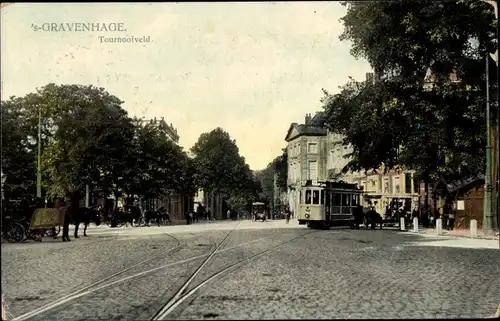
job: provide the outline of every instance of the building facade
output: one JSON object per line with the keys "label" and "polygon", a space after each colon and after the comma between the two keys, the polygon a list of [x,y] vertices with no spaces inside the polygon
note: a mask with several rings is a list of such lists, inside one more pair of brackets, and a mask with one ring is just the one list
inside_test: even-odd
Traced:
{"label": "building facade", "polygon": [[306,115],[304,124],[292,123],[286,136],[288,155],[288,202],[290,209],[296,211],[299,203],[300,188],[310,179],[314,186],[323,181],[343,181],[356,184],[364,190],[363,202],[365,207],[374,206],[378,213],[385,213],[385,207],[391,204],[395,204],[399,207],[416,207],[419,201],[419,189],[414,182],[413,171],[392,170],[384,173],[383,168],[379,171],[359,172],[351,172],[343,173],[343,169],[349,163],[349,154],[352,153],[352,148],[343,144],[343,137],[326,129],[325,124],[325,116],[323,112],[318,112],[312,119],[310,114]]}
{"label": "building facade", "polygon": [[304,124],[292,123],[285,138],[287,142],[288,164],[288,178],[287,182],[288,188],[288,206],[294,213],[298,209],[300,188],[307,180],[311,180],[313,184],[317,184],[317,182],[326,180],[327,176],[326,160],[327,138],[327,131],[324,127],[324,114],[318,113],[313,117],[309,114],[306,115]]}

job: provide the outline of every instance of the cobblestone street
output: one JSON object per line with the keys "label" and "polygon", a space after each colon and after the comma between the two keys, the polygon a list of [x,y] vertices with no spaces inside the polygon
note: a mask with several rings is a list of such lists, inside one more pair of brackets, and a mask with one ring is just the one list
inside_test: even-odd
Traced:
{"label": "cobblestone street", "polygon": [[[11,319],[24,320],[86,320],[94,318],[112,320],[150,319],[181,287],[220,243],[224,243],[184,290],[182,296],[188,295],[170,310],[166,319],[256,319],[301,318],[480,318],[494,315],[500,302],[500,255],[491,240],[464,240],[460,238],[419,235],[391,230],[354,230],[333,227],[330,231],[308,229],[291,222],[286,225],[283,221],[263,222],[242,221],[167,227],[107,229],[103,228],[89,228],[89,237],[66,243],[51,240],[43,243],[17,244],[2,244],[2,289]],[[207,278],[239,261],[244,261],[198,288]]]}

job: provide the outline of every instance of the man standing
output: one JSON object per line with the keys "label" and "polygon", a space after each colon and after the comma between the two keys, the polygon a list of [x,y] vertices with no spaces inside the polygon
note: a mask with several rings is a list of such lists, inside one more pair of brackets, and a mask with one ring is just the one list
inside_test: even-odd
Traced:
{"label": "man standing", "polygon": [[67,242],[71,241],[69,237],[69,226],[72,219],[72,213],[74,209],[74,208],[70,201],[68,205],[66,201],[63,201],[60,208],[64,213],[63,231],[62,240],[63,242]]}

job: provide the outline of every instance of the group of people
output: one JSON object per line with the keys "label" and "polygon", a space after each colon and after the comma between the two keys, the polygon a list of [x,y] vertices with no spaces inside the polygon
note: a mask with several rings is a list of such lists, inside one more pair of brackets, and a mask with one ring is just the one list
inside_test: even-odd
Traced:
{"label": "group of people", "polygon": [[209,222],[214,219],[213,218],[210,209],[205,209],[204,206],[200,205],[195,209],[197,210],[191,210],[187,212],[185,216],[188,224],[198,223],[200,219],[200,218],[205,220]]}

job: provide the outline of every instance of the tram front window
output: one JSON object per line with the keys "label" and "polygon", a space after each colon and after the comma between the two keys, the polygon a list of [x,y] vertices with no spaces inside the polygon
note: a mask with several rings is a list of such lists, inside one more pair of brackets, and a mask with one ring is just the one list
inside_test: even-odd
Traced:
{"label": "tram front window", "polygon": [[305,197],[305,204],[311,204],[312,197],[311,194],[311,190],[306,190]]}
{"label": "tram front window", "polygon": [[320,194],[318,190],[314,190],[313,193],[313,204],[317,205],[320,204]]}

